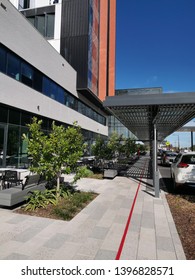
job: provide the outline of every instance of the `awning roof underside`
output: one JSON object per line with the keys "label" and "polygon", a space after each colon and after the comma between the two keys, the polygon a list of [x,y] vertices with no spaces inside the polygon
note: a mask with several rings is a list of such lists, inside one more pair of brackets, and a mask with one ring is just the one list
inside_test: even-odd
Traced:
{"label": "awning roof underside", "polygon": [[110,110],[112,114],[118,118],[120,122],[136,135],[139,140],[144,141],[151,141],[153,138],[153,130],[154,124],[156,124],[157,132],[157,137],[159,141],[161,141],[195,117],[195,95],[194,91],[189,93],[165,94],[158,94],[126,95],[109,97],[104,101],[103,105]]}

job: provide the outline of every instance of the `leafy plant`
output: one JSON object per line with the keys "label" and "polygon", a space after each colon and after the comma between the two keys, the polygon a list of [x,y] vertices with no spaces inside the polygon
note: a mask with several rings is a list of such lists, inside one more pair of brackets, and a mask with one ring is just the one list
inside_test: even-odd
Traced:
{"label": "leafy plant", "polygon": [[86,177],[91,177],[89,176],[93,175],[93,172],[86,167],[88,166],[82,166],[78,168],[77,171],[77,172],[74,178],[74,182],[76,182],[78,179]]}
{"label": "leafy plant", "polygon": [[40,207],[44,208],[49,204],[57,205],[56,190],[46,190],[44,191],[36,190],[32,192],[28,192],[31,194],[28,198],[27,196],[27,203],[24,209],[26,211],[33,211]]}
{"label": "leafy plant", "polygon": [[84,205],[90,201],[95,197],[95,194],[92,192],[80,192],[76,191],[72,196],[66,198],[59,203],[53,210],[54,213],[59,217],[65,220],[69,220],[73,218],[78,211],[83,208]]}

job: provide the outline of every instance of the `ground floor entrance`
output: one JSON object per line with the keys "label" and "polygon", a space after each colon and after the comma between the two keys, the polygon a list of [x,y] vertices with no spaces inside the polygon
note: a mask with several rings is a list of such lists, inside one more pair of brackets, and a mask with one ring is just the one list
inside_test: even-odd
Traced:
{"label": "ground floor entrance", "polygon": [[26,127],[22,127],[19,125],[5,124],[1,123],[0,126],[0,167],[10,167],[14,168],[18,167],[23,168],[28,168],[29,164],[29,160],[27,154],[27,148],[26,141],[22,138],[22,134],[24,133],[28,133],[28,129]]}

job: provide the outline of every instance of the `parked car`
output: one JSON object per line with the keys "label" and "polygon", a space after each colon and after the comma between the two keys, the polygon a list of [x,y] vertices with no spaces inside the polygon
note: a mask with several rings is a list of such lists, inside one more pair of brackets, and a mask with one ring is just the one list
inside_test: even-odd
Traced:
{"label": "parked car", "polygon": [[195,187],[195,152],[190,152],[186,153],[180,153],[175,159],[175,160],[171,166],[171,177],[173,180],[173,185],[174,189],[178,189],[176,188],[180,186],[178,185],[184,184],[191,185],[189,186]]}
{"label": "parked car", "polygon": [[160,160],[161,160],[162,155],[163,151],[162,149],[158,149],[157,155],[157,159]]}
{"label": "parked car", "polygon": [[161,156],[161,164],[166,166],[167,164],[168,166],[172,164],[178,154],[174,152],[170,151],[163,151],[163,152]]}

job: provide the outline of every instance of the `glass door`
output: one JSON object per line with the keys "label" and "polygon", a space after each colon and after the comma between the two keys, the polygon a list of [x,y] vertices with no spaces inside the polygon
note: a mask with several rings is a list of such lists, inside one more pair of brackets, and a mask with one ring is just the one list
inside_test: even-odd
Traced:
{"label": "glass door", "polygon": [[6,165],[6,127],[5,125],[1,125],[0,123],[0,167],[5,167]]}

